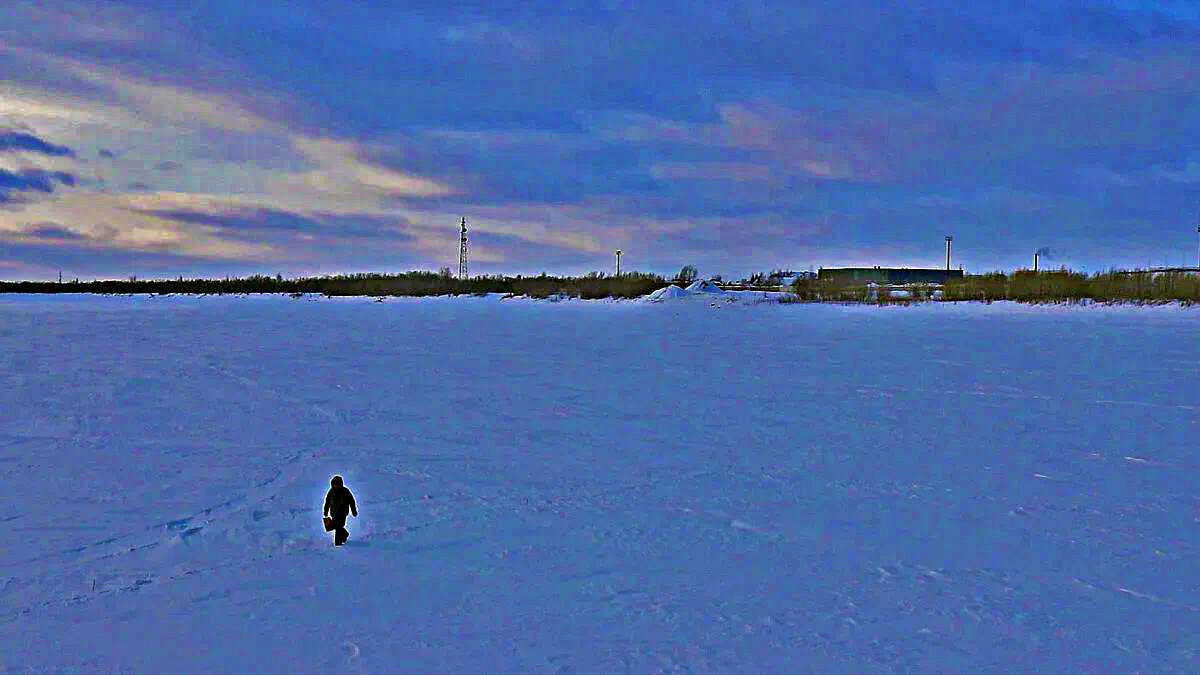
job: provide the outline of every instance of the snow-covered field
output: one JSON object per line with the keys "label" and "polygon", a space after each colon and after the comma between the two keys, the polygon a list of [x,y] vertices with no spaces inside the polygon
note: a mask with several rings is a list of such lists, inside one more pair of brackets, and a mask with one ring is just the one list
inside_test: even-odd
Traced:
{"label": "snow-covered field", "polygon": [[[448,299],[0,296],[0,462],[5,478],[0,555],[0,669],[91,671],[645,672],[1200,671],[1200,310],[953,304],[895,307],[712,303],[697,297],[670,303]],[[347,546],[336,550],[320,524],[321,502],[332,474],[342,474],[361,506]]]}

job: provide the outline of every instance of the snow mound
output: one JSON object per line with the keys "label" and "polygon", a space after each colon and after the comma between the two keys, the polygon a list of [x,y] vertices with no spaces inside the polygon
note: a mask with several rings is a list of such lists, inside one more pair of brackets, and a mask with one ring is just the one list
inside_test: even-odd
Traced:
{"label": "snow mound", "polygon": [[725,294],[725,291],[709,281],[705,280],[697,280],[687,287],[686,291],[690,293],[700,293],[721,294]]}
{"label": "snow mound", "polygon": [[664,288],[657,290],[646,297],[647,301],[658,302],[665,300],[682,298],[690,295],[686,290],[676,285],[671,285]]}

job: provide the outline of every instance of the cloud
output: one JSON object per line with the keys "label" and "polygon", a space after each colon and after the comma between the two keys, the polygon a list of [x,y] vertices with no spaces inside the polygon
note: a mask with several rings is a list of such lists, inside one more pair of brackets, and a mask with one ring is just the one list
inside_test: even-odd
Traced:
{"label": "cloud", "polygon": [[135,273],[141,278],[154,276],[173,278],[181,274],[215,276],[230,274],[246,274],[263,271],[262,266],[221,260],[216,262],[208,258],[167,251],[145,251],[115,248],[102,248],[87,240],[73,241],[58,241],[32,238],[4,243],[4,248],[19,264],[11,268],[0,261],[0,278],[21,279],[38,278],[53,279],[61,269],[66,279],[78,277],[85,281],[94,278],[123,278]]}
{"label": "cloud", "polygon": [[298,214],[268,209],[234,209],[226,212],[213,212],[186,210],[162,211],[151,211],[152,215],[175,221],[207,225],[227,230],[248,229],[263,229],[287,231],[303,231],[316,228],[317,222]]}
{"label": "cloud", "polygon": [[1098,0],[1102,5],[1107,6],[1131,16],[1144,15],[1174,23],[1200,25],[1200,7],[1190,0]]}
{"label": "cloud", "polygon": [[652,166],[652,173],[657,177],[674,180],[725,181],[744,183],[759,182],[768,182],[773,179],[770,165],[747,162],[667,162]]}
{"label": "cloud", "polygon": [[1200,161],[1190,160],[1180,167],[1161,166],[1154,169],[1153,174],[1156,177],[1170,182],[1185,185],[1200,185]]}
{"label": "cloud", "polygon": [[222,211],[174,210],[152,211],[152,215],[174,221],[211,226],[226,234],[235,236],[253,238],[265,232],[315,235],[320,234],[356,238],[380,238],[396,242],[414,239],[412,235],[399,229],[409,224],[403,217],[366,214],[333,214],[325,213],[303,214],[275,209],[259,208],[235,208]]}
{"label": "cloud", "polygon": [[18,193],[30,192],[49,193],[54,192],[56,184],[61,185],[72,186],[76,184],[76,177],[69,173],[58,171],[48,171],[33,169],[26,169],[14,172],[0,169],[0,204],[13,203],[21,199]]}
{"label": "cloud", "polygon": [[133,28],[139,23],[137,15],[119,6],[107,8],[105,12],[97,12],[87,4],[71,0],[62,0],[52,3],[40,2],[36,0],[8,0],[5,7],[6,19],[16,26],[23,25],[36,28],[36,32],[13,30],[7,37],[11,42],[25,41],[34,44],[50,41],[75,45],[100,45],[110,50],[135,44],[144,35]]}
{"label": "cloud", "polygon": [[507,266],[518,266],[531,272],[540,266],[542,271],[566,267],[587,267],[605,260],[600,256],[578,249],[550,244],[511,234],[505,234],[482,231],[471,232],[471,262],[476,263],[503,264]]}
{"label": "cloud", "polygon": [[29,238],[63,241],[81,241],[89,238],[81,233],[57,223],[38,223],[29,225],[20,231],[20,236]]}
{"label": "cloud", "polygon": [[370,161],[356,143],[294,135],[292,143],[296,150],[316,165],[314,169],[297,174],[284,175],[277,181],[280,189],[303,187],[315,193],[332,197],[372,196],[377,198],[430,197],[448,196],[454,192],[452,188],[440,182],[408,174],[400,170]]}
{"label": "cloud", "polygon": [[67,147],[50,143],[32,134],[14,130],[0,130],[0,152],[24,151],[51,156],[75,156],[74,151]]}
{"label": "cloud", "polygon": [[110,107],[88,100],[85,96],[58,89],[46,89],[28,84],[0,81],[0,121],[11,123],[15,121],[36,124],[40,126],[53,125],[62,129],[77,128],[83,126],[136,127],[145,126],[135,118]]}
{"label": "cloud", "polygon": [[57,223],[75,232],[83,239],[77,243],[99,249],[117,249],[135,251],[171,253],[194,258],[234,260],[260,259],[275,251],[270,245],[260,242],[235,240],[223,237],[211,227],[174,221],[139,211],[131,205],[130,200],[139,197],[75,190],[56,194],[53,198],[22,203],[9,210],[0,209],[0,236],[23,236],[30,223]]}

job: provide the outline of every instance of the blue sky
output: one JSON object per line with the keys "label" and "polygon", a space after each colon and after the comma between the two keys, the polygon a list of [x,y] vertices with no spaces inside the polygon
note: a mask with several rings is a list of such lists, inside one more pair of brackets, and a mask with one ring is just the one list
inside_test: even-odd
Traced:
{"label": "blue sky", "polygon": [[285,1],[227,2],[10,2],[0,20],[0,278],[105,277],[388,271],[456,266],[458,217],[470,219],[474,273],[576,273],[611,268],[613,248],[623,249],[623,268],[669,273],[690,262],[704,273],[736,276],[777,267],[944,264],[944,235],[955,236],[955,263],[975,271],[1030,265],[1034,250],[1049,248],[1049,264],[1088,269],[1195,261],[1200,190],[1200,8],[1182,0],[943,1],[498,3]]}

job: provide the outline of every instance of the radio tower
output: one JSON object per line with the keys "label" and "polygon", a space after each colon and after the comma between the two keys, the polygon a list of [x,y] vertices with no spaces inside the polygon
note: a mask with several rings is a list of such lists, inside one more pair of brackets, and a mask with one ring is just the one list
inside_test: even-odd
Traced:
{"label": "radio tower", "polygon": [[458,275],[461,280],[467,279],[468,269],[467,263],[468,255],[466,218],[462,217],[460,223],[461,230],[460,241],[460,245],[459,268]]}

